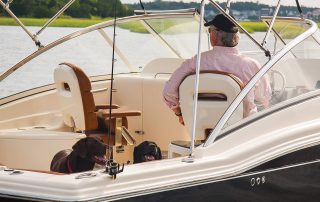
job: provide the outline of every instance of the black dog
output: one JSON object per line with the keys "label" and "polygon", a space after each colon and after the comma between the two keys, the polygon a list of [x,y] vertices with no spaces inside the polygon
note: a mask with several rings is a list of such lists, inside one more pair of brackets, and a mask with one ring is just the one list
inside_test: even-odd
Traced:
{"label": "black dog", "polygon": [[96,162],[101,165],[105,165],[106,161],[105,157],[107,146],[101,141],[103,140],[93,137],[87,137],[80,140],[75,144],[74,144],[72,148],[73,150],[69,149],[67,150],[63,150],[57,153],[54,157],[51,162],[50,170],[55,172],[66,173],[74,173],[92,170]]}
{"label": "black dog", "polygon": [[144,141],[139,145],[134,148],[134,163],[139,163],[149,161],[158,160],[162,159],[161,151],[159,147],[154,142],[150,141]]}

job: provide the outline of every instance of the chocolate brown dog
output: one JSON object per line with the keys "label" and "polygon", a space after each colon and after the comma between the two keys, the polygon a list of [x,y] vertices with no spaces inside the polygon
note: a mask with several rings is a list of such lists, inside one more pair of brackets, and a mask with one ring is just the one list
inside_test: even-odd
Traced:
{"label": "chocolate brown dog", "polygon": [[87,137],[80,140],[73,145],[72,149],[64,150],[57,153],[53,158],[51,162],[50,170],[55,172],[66,173],[74,173],[92,170],[96,162],[101,165],[105,165],[106,161],[105,156],[107,147],[102,141],[102,140],[95,137]]}

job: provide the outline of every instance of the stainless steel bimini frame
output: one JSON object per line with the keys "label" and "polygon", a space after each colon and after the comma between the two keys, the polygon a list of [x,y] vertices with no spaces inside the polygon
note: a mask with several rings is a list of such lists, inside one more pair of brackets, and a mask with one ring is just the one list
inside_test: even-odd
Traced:
{"label": "stainless steel bimini frame", "polygon": [[38,37],[41,33],[44,30],[56,19],[68,8],[72,5],[75,0],[69,0],[69,2],[64,5],[53,17],[46,22],[43,26],[36,34],[32,34],[27,28],[19,19],[10,9],[9,7],[13,0],[8,0],[6,4],[1,0],[0,0],[0,4],[4,9],[21,27],[30,37],[35,43],[38,48],[42,48],[43,46],[39,40],[38,41]]}
{"label": "stainless steel bimini frame", "polygon": [[[20,68],[25,64],[32,60],[32,59],[49,50],[56,46],[61,44],[67,41],[80,36],[87,33],[97,30],[102,29],[108,26],[112,26],[114,24],[114,20],[108,20],[110,21],[103,22],[83,29],[70,34],[59,39],[39,49],[22,60],[10,68],[0,74],[0,81],[4,80],[7,77],[15,71]],[[184,12],[168,13],[165,11],[154,14],[150,14],[133,16],[121,18],[117,19],[117,23],[124,23],[132,21],[139,20],[153,19],[171,17],[171,18],[188,17],[192,17],[196,14],[196,10],[184,10]]]}

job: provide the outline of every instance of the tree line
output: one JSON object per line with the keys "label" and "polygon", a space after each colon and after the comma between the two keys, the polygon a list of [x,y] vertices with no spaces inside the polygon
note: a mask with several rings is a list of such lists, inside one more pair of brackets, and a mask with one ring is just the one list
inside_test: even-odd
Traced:
{"label": "tree line", "polygon": [[[109,17],[113,17],[114,2],[117,2],[117,17],[132,15],[134,10],[141,9],[139,2],[132,4],[122,4],[120,0],[76,0],[64,13],[63,15],[77,18],[87,18],[98,17],[102,18]],[[10,5],[10,9],[19,17],[49,18],[51,17],[63,7],[69,0],[15,0]],[[180,2],[157,0],[152,2],[145,0],[141,1],[145,1],[144,6],[146,10],[169,10],[189,8],[199,8],[199,2],[193,2],[187,3],[180,1]],[[236,2],[231,4],[231,10],[243,11],[246,10],[256,11],[265,8],[270,8],[270,6],[265,4],[261,4],[254,2]],[[282,6],[279,13],[286,13],[289,11],[297,11],[296,6]],[[213,10],[215,14],[217,11],[210,5],[206,5],[206,14],[208,10]],[[0,9],[0,16],[7,16],[8,14],[2,9]],[[306,12],[313,10],[313,8],[302,7],[303,11]],[[225,3],[220,3],[220,7],[225,8]]]}
{"label": "tree line", "polygon": [[[120,0],[76,0],[63,14],[64,16],[68,16],[76,18],[91,18],[95,16],[103,18],[108,17],[114,16],[113,11],[115,1],[117,4],[117,16],[121,17],[131,15],[133,14],[133,10],[129,9],[127,5],[122,4]],[[16,0],[11,3],[9,8],[13,11],[16,16],[21,17],[48,18],[50,18],[62,8],[69,0]],[[8,16],[4,9],[0,9],[0,15],[4,16]]]}
{"label": "tree line", "polygon": [[[164,10],[182,9],[189,8],[196,8],[200,9],[200,3],[198,2],[191,2],[187,3],[180,1],[181,2],[175,1],[177,2],[171,1],[156,0],[151,2],[149,1],[145,1],[147,2],[143,3],[146,10],[155,10],[153,9]],[[271,6],[269,5],[263,4],[256,2],[234,2],[232,3],[231,4],[231,9],[234,10],[242,11],[247,10],[260,10],[263,8],[270,8]],[[297,7],[295,6],[281,6],[280,10],[284,10],[297,11]],[[132,4],[128,4],[129,8],[134,9],[141,9],[141,7],[139,1],[137,0],[137,3]],[[315,8],[303,7],[302,8],[303,11],[306,12],[313,10]],[[226,3],[224,2],[221,3],[217,2],[222,8],[225,8]],[[213,9],[213,7],[211,4],[207,4],[205,9]],[[276,5],[272,6],[273,8]]]}
{"label": "tree line", "polygon": [[[173,2],[158,0],[156,0],[152,2],[146,2],[145,1],[144,6],[146,10],[171,10],[176,9],[195,8],[199,10],[200,8],[200,3],[198,2],[194,2],[186,3],[181,1],[179,2]],[[255,2],[232,2],[230,9],[232,14],[233,9],[234,10],[243,12],[244,11],[259,11],[263,9],[270,9],[271,7],[275,8],[275,5],[272,6]],[[279,11],[280,15],[284,15],[284,17],[287,13],[292,12],[297,13],[298,11],[296,6],[281,6]],[[211,4],[207,4],[205,7],[206,13],[210,13],[210,11],[213,11],[213,13],[219,13],[219,11],[214,8]],[[131,9],[135,10],[136,9],[141,9],[141,7],[139,3],[136,3],[128,5]],[[316,8],[302,7],[303,12],[306,13],[311,11],[315,9]],[[221,3],[217,3],[223,8],[225,8],[226,4],[225,2]]]}

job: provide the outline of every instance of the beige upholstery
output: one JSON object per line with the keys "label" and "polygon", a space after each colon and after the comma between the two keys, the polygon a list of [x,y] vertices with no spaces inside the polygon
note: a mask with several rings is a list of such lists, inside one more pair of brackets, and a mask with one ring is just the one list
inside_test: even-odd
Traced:
{"label": "beige upholstery", "polygon": [[[195,135],[195,139],[200,141],[197,141],[196,145],[200,145],[202,140],[205,140],[210,131],[217,123],[223,114],[231,103],[239,93],[243,87],[241,80],[233,75],[224,72],[214,71],[201,71],[199,77],[198,103],[197,108],[197,115]],[[189,75],[184,79],[179,88],[180,105],[185,124],[191,139],[192,133],[193,111],[193,100],[195,81],[195,74]],[[168,158],[172,158],[174,153],[182,155],[188,155],[189,153],[190,142],[182,141],[174,141],[169,144],[168,151]],[[231,121],[241,119],[243,116],[243,109],[242,105],[237,108],[235,115],[234,114]]]}
{"label": "beige upholstery", "polygon": [[74,127],[76,131],[80,131],[91,130],[97,129],[98,125],[97,116],[95,113],[95,107],[94,100],[93,96],[91,92],[91,84],[89,79],[81,69],[74,65],[69,63],[61,63],[58,68],[55,69],[54,74],[54,79],[58,93],[60,96],[60,101],[64,107],[62,111],[64,122],[67,126]]}
{"label": "beige upholstery", "polygon": [[150,75],[154,76],[159,75],[166,75],[173,73],[177,68],[181,66],[181,65],[184,61],[184,59],[178,58],[157,58],[151,61],[147,64],[146,65],[141,73],[142,76],[146,76]]}
{"label": "beige upholstery", "polygon": [[[196,130],[196,139],[204,140],[206,138],[205,133],[206,129],[212,129],[216,124],[227,108],[239,93],[243,87],[241,80],[234,76],[230,74],[222,72],[214,71],[202,71],[200,74],[199,84],[198,99],[197,113]],[[193,117],[192,119],[193,107],[194,81],[196,75],[190,75],[184,79],[180,86],[179,91],[180,102],[181,110],[183,115],[184,121],[190,135],[191,137],[192,131],[192,125]],[[238,107],[237,116],[241,116],[239,117],[242,118],[243,114],[242,106]]]}

